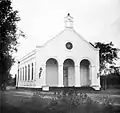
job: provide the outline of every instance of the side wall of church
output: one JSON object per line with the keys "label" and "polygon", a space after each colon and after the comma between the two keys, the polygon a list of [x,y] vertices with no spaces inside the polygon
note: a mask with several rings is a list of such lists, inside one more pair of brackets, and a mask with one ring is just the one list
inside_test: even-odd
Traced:
{"label": "side wall of church", "polygon": [[21,59],[18,64],[18,71],[16,85],[18,87],[35,87],[36,86],[35,81],[36,83],[36,54],[34,53],[28,55],[26,55],[25,58]]}

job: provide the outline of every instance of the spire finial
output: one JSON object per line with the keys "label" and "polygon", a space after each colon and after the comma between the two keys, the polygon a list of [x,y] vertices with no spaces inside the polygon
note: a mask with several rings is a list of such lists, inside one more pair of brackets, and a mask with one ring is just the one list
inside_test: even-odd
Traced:
{"label": "spire finial", "polygon": [[73,28],[73,17],[70,16],[70,14],[69,12],[65,18],[65,22],[64,20],[65,24],[65,28]]}
{"label": "spire finial", "polygon": [[70,16],[70,13],[68,13],[68,16]]}

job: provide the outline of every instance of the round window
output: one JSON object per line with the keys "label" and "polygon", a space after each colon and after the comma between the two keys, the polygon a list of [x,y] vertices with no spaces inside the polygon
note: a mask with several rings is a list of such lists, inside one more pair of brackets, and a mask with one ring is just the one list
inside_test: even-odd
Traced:
{"label": "round window", "polygon": [[70,50],[71,48],[72,50],[73,46],[71,42],[67,42],[66,44],[66,48]]}

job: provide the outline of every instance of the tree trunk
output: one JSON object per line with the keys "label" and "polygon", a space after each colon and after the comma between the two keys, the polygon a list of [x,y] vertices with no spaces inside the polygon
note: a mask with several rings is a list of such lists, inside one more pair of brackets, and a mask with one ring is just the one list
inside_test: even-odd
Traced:
{"label": "tree trunk", "polygon": [[107,77],[105,77],[104,82],[104,88],[106,91],[107,87]]}
{"label": "tree trunk", "polygon": [[104,83],[104,88],[106,91],[106,78],[104,79],[105,83],[104,81],[105,85]]}
{"label": "tree trunk", "polygon": [[6,83],[3,83],[1,89],[2,91],[6,90]]}

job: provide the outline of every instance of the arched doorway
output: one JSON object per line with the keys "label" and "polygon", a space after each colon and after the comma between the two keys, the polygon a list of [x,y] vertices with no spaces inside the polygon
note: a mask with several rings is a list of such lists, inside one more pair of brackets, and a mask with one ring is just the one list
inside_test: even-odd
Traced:
{"label": "arched doorway", "polygon": [[90,86],[90,62],[86,59],[85,59],[81,61],[80,64],[80,80],[81,86]]}
{"label": "arched doorway", "polygon": [[52,58],[51,58],[47,60],[46,65],[46,84],[50,86],[58,86],[58,63],[56,59]]}
{"label": "arched doorway", "polygon": [[73,86],[75,85],[75,74],[74,65],[74,61],[70,59],[66,59],[63,64],[63,83],[64,87]]}

